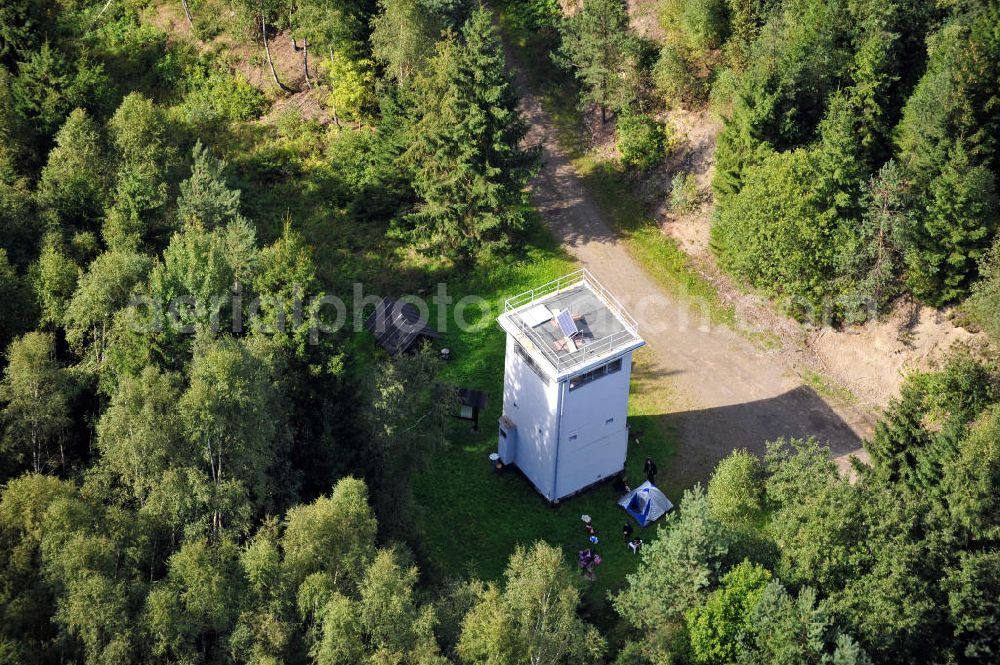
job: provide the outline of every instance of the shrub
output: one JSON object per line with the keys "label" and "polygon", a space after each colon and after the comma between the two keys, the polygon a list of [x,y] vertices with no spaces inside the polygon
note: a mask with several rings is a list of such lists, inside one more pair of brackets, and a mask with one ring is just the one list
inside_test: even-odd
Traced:
{"label": "shrub", "polygon": [[670,205],[671,210],[676,213],[685,213],[694,211],[697,207],[700,201],[700,195],[697,185],[697,181],[694,175],[689,173],[676,173],[671,180]]}
{"label": "shrub", "polygon": [[240,121],[252,120],[261,116],[267,111],[269,104],[265,94],[255,87],[240,73],[232,73],[225,67],[220,68],[219,63],[202,62],[186,67],[183,85],[186,93],[183,105],[187,111],[197,114],[199,110],[208,109],[213,113],[229,120]]}
{"label": "shrub", "polygon": [[691,50],[702,51],[720,47],[728,31],[727,9],[725,0],[664,0],[661,5],[660,21],[670,40],[682,44]]}
{"label": "shrub", "polygon": [[613,665],[647,665],[651,662],[647,656],[645,646],[642,642],[627,641],[618,653]]}
{"label": "shrub", "polygon": [[771,578],[771,573],[758,564],[744,561],[735,566],[721,578],[719,588],[709,594],[704,605],[691,609],[686,616],[695,663],[734,663],[745,648],[743,641],[753,628],[753,613]]}
{"label": "shrub", "polygon": [[374,96],[375,79],[372,60],[352,60],[339,51],[335,51],[333,60],[327,69],[332,80],[331,90],[326,100],[326,105],[338,119],[360,120],[377,106],[377,101]]}
{"label": "shrub", "polygon": [[979,267],[981,278],[973,287],[971,296],[965,304],[963,308],[984,331],[995,341],[1000,341],[1000,236],[994,243],[992,250],[984,258]]}
{"label": "shrub", "polygon": [[836,212],[829,209],[822,193],[814,190],[819,179],[811,153],[800,149],[771,155],[745,173],[743,188],[722,207],[712,228],[712,245],[723,269],[772,294],[786,296],[790,313],[801,318],[813,318],[831,306],[835,289],[831,277],[835,271],[836,248],[830,240],[837,227]]}
{"label": "shrub", "polygon": [[[18,75],[12,79],[10,94],[13,109],[26,119],[36,131],[49,135],[54,133],[76,106],[90,111],[107,109],[111,83],[102,63],[94,63],[86,58],[72,59],[46,42],[18,66]],[[5,105],[11,102],[4,100]]]}
{"label": "shrub", "polygon": [[762,464],[759,459],[747,450],[736,450],[719,462],[708,484],[708,496],[713,517],[728,526],[750,526],[763,508],[763,497],[764,493]]}
{"label": "shrub", "polygon": [[504,0],[501,4],[508,19],[515,28],[529,32],[534,32],[555,28],[562,16],[562,12],[558,0]]}
{"label": "shrub", "polygon": [[234,120],[250,120],[255,119],[267,111],[269,104],[265,94],[250,83],[242,73],[234,74],[219,74],[213,82],[212,92],[215,96],[215,106],[225,116]]}
{"label": "shrub", "polygon": [[617,139],[617,145],[623,164],[643,170],[650,168],[661,162],[665,156],[665,132],[663,126],[654,119],[644,115],[630,114],[619,118],[616,131]]}
{"label": "shrub", "polygon": [[668,106],[682,106],[694,104],[706,98],[709,89],[707,81],[697,76],[694,71],[694,65],[676,48],[670,45],[665,45],[661,51],[658,59],[653,69],[653,79],[656,89],[662,97]]}

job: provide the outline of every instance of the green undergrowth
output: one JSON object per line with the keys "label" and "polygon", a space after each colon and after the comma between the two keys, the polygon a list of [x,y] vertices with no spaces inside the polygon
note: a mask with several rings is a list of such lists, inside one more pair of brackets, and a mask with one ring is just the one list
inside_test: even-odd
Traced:
{"label": "green undergrowth", "polygon": [[821,396],[849,404],[855,403],[858,399],[851,391],[835,383],[821,373],[807,369],[802,372],[801,377],[804,383]]}

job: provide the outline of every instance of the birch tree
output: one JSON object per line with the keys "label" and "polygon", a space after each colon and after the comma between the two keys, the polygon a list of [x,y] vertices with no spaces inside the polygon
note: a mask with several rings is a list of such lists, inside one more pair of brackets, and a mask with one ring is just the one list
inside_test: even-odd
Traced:
{"label": "birch tree", "polygon": [[229,338],[205,343],[197,352],[191,364],[189,387],[180,399],[179,408],[189,440],[199,448],[202,462],[208,473],[213,493],[209,531],[217,539],[229,520],[246,519],[253,508],[265,505],[270,493],[273,478],[267,473],[275,459],[280,416],[276,407],[277,398],[270,384],[266,367],[249,353],[239,342]]}
{"label": "birch tree", "polygon": [[7,454],[29,458],[33,470],[38,473],[49,467],[57,451],[61,466],[65,467],[65,458],[62,444],[64,435],[71,425],[69,406],[72,385],[67,371],[59,365],[55,357],[54,338],[51,334],[31,332],[11,343],[7,355],[9,362],[0,385],[0,399],[7,403],[2,413],[5,428],[3,446]]}
{"label": "birch tree", "polygon": [[513,665],[527,662],[533,665],[550,665],[600,662],[605,644],[597,630],[579,617],[580,592],[560,549],[538,541],[529,550],[519,545],[509,560],[502,588],[490,583],[464,619],[457,650],[464,662],[494,665]]}
{"label": "birch tree", "polygon": [[269,25],[273,24],[279,14],[287,10],[284,0],[233,0],[236,11],[245,21],[247,34],[255,34],[255,40],[259,39],[262,44],[269,70],[275,84],[284,92],[293,92],[293,90],[284,84],[280,79],[276,70],[272,56],[268,39]]}

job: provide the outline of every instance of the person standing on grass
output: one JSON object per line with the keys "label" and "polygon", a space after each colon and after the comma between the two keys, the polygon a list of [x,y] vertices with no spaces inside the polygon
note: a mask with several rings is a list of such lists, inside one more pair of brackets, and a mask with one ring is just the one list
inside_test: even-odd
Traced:
{"label": "person standing on grass", "polygon": [[645,459],[644,470],[648,480],[651,484],[655,484],[655,477],[657,473],[657,466],[649,456]]}
{"label": "person standing on grass", "polygon": [[633,528],[627,521],[624,525],[622,532],[625,542],[628,543],[631,539],[633,532]]}

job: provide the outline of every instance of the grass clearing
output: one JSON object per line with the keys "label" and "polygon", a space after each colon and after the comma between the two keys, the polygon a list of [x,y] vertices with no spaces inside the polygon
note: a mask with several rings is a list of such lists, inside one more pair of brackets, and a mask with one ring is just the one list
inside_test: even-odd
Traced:
{"label": "grass clearing", "polygon": [[818,394],[823,397],[849,404],[857,403],[857,397],[848,389],[836,384],[820,373],[812,370],[807,369],[802,372],[801,377],[804,383],[810,387]]}
{"label": "grass clearing", "polygon": [[[456,420],[450,432],[450,445],[437,452],[427,470],[416,478],[415,495],[419,510],[419,532],[424,535],[424,553],[440,575],[473,576],[489,580],[499,579],[515,546],[543,540],[564,548],[568,562],[575,562],[576,552],[589,544],[579,515],[590,514],[602,540],[598,548],[605,560],[597,572],[597,581],[585,586],[585,604],[588,617],[597,623],[613,621],[606,593],[619,588],[638,560],[625,545],[620,534],[627,515],[615,504],[618,497],[609,484],[599,486],[552,509],[523,476],[513,470],[497,475],[486,457],[497,448],[496,422],[501,414],[504,352],[504,333],[494,320],[502,309],[504,299],[574,270],[576,266],[554,243],[538,222],[537,230],[522,259],[449,283],[449,293],[457,300],[467,295],[482,297],[481,305],[465,312],[474,330],[461,332],[450,322],[441,344],[452,350],[453,360],[446,366],[442,378],[456,385],[487,390],[491,401],[480,419],[480,432],[471,432],[467,422]],[[674,452],[672,433],[662,420],[668,393],[643,387],[654,379],[644,374],[641,350],[634,374],[629,421],[632,432],[626,469],[629,478],[636,483],[642,479],[642,464],[648,454],[665,468]],[[673,501],[679,498],[679,488],[664,488]],[[654,534],[653,527],[641,534],[648,542]]]}

